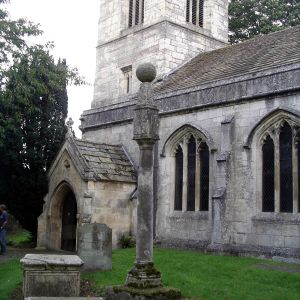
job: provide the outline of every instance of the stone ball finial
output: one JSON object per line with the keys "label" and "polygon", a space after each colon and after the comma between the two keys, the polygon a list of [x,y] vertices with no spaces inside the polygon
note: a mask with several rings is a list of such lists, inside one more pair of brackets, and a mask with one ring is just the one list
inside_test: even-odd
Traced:
{"label": "stone ball finial", "polygon": [[139,65],[136,71],[136,75],[140,82],[152,82],[156,77],[156,73],[157,75],[156,69],[154,65],[150,63],[146,63]]}

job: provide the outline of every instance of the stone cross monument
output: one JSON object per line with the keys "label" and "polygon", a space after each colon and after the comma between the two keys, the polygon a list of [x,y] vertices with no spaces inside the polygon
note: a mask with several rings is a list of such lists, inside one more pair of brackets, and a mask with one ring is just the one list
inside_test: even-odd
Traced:
{"label": "stone cross monument", "polygon": [[153,257],[153,193],[154,145],[159,138],[158,133],[159,129],[158,108],[154,105],[152,83],[156,76],[156,68],[151,64],[147,63],[139,66],[136,73],[138,78],[141,83],[138,96],[138,102],[134,111],[134,121],[133,119],[134,134],[133,139],[138,143],[140,152],[138,179],[138,195],[137,218],[136,255],[135,267],[128,273],[125,285],[114,287],[108,291],[108,295],[107,299],[150,299],[158,299],[162,300],[173,299],[181,299],[181,294],[179,290],[171,288],[166,288],[162,286],[160,272],[154,268]]}
{"label": "stone cross monument", "polygon": [[[126,284],[134,284],[141,287],[148,286],[161,286],[160,273],[154,269],[153,264],[153,171],[154,161],[153,146],[159,138],[158,133],[159,128],[158,109],[153,102],[152,82],[156,76],[156,68],[151,64],[142,64],[137,70],[137,76],[141,83],[138,98],[138,104],[136,105],[133,124],[134,135],[133,139],[138,143],[140,152],[138,179],[138,194],[137,217],[136,255],[136,263],[134,268],[129,272]],[[148,269],[152,270],[151,275],[149,275]]]}

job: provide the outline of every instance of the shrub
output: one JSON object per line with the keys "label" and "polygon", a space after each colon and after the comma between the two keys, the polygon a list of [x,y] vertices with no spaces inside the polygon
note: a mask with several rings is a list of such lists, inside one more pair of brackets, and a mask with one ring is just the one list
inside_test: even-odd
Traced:
{"label": "shrub", "polygon": [[7,243],[9,246],[16,247],[30,246],[32,243],[32,235],[29,231],[25,230],[23,230],[16,233],[10,234],[8,234],[7,239]]}
{"label": "shrub", "polygon": [[125,249],[126,248],[131,248],[135,247],[136,244],[135,237],[130,234],[125,234],[121,236],[119,240],[119,245],[120,243],[121,248]]}

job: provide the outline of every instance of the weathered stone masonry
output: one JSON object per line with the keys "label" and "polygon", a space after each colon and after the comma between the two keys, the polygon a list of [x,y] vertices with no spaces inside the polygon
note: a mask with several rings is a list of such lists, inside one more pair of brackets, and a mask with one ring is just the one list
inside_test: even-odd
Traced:
{"label": "weathered stone masonry", "polygon": [[[224,79],[215,72],[214,76],[219,80],[199,83],[183,88],[169,87],[168,79],[157,83],[155,101],[160,111],[160,140],[158,144],[158,183],[157,234],[156,238],[166,244],[181,247],[185,246],[200,248],[220,249],[240,252],[265,253],[269,255],[283,255],[298,256],[300,244],[299,213],[262,213],[261,208],[261,193],[257,179],[261,170],[257,165],[261,150],[256,136],[269,122],[292,119],[299,124],[300,106],[299,98],[300,86],[300,63],[292,63],[286,62],[275,63],[270,67],[263,68],[264,59],[254,72],[244,72],[238,76],[230,76]],[[173,134],[190,128],[190,132],[197,131],[207,139],[210,150],[210,192],[209,211],[185,211],[179,212],[173,210],[174,180],[174,158],[166,150]],[[130,152],[131,156],[137,161],[136,149],[129,136],[132,129],[132,114],[135,98],[128,102],[104,108],[97,108],[83,113],[82,126],[85,140],[97,140],[110,137],[109,143],[122,142]],[[296,39],[299,34],[299,27],[293,33]],[[183,82],[176,78],[175,83],[180,86]],[[178,76],[180,70],[169,78]],[[182,71],[187,77],[192,73],[187,73]],[[182,68],[188,70],[188,65]]]}
{"label": "weathered stone masonry", "polygon": [[[150,61],[154,63],[158,71],[159,76],[166,74],[176,67],[200,52],[212,50],[224,46],[227,42],[227,1],[221,1],[209,0],[205,1],[204,20],[203,28],[187,23],[185,14],[186,6],[186,1],[173,0],[169,1],[163,0],[145,1],[144,14],[144,23],[130,27],[128,25],[129,1],[106,0],[101,2],[99,26],[99,33],[97,51],[97,59],[94,98],[92,108],[118,103],[127,100],[127,95],[122,87],[124,79],[123,78],[122,69],[131,66],[133,75],[139,64]],[[137,92],[140,85],[134,75],[132,81],[132,92]]]}
{"label": "weathered stone masonry", "polygon": [[123,147],[82,141],[76,139],[70,134],[65,143],[58,154],[49,171],[49,190],[44,199],[45,201],[43,213],[39,218],[38,235],[38,247],[44,247],[57,250],[62,248],[62,234],[63,230],[62,217],[62,210],[68,194],[73,194],[77,208],[76,223],[71,225],[75,226],[75,237],[76,242],[74,250],[80,251],[79,235],[81,231],[80,227],[86,224],[105,224],[112,229],[112,240],[114,248],[118,246],[119,239],[122,235],[134,230],[134,220],[133,209],[135,202],[130,200],[136,186],[136,178],[135,171]]}
{"label": "weathered stone masonry", "polygon": [[[136,207],[136,173],[138,169],[138,146],[132,140],[132,127],[133,115],[139,83],[135,77],[136,66],[144,62],[152,62],[158,71],[158,78],[154,85],[154,101],[160,112],[159,140],[154,147],[154,201],[156,225],[154,231],[157,241],[164,245],[222,251],[299,257],[300,239],[299,163],[300,93],[300,26],[227,47],[228,17],[227,9],[228,0],[205,0],[203,10],[203,24],[198,24],[198,20],[187,20],[187,0],[164,0],[144,1],[144,14],[139,6],[139,17],[135,18],[136,11],[132,8],[132,18],[129,24],[129,1],[103,0],[101,4],[94,99],[90,110],[83,112],[81,129],[84,135],[81,141],[69,137],[57,157],[49,173],[49,193],[45,198],[44,214],[39,218],[39,245],[58,249],[61,245],[63,202],[73,193],[77,207],[77,224],[104,223],[112,228],[113,246],[117,246],[118,239],[122,234],[135,233]],[[199,164],[202,146],[208,147],[206,183],[200,180],[203,175]],[[202,183],[208,191],[208,206],[201,204]],[[182,170],[176,167],[181,161],[176,159],[178,144],[182,150]],[[189,142],[194,139],[196,150],[189,151]],[[181,187],[175,190],[176,173],[183,176],[176,184]],[[266,152],[269,159],[269,166],[266,171]],[[290,194],[287,201],[284,195],[285,189]],[[284,182],[282,174],[287,174],[288,180]]]}

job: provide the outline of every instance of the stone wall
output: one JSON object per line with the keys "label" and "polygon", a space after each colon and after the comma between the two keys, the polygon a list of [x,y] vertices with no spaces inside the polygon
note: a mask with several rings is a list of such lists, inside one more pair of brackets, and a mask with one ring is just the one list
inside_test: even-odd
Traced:
{"label": "stone wall", "polygon": [[[98,39],[98,45],[114,40],[126,34],[124,30],[128,29],[129,5],[129,0],[100,0],[99,32]],[[155,24],[164,20],[167,20],[183,26],[187,25],[186,22],[186,0],[153,0],[151,1],[145,1],[144,12],[144,22],[142,26],[138,25],[136,26],[145,27]],[[224,41],[226,43],[228,40],[228,1],[224,0],[205,0],[204,15],[204,28],[216,39]],[[196,28],[196,26],[192,26],[192,28]]]}
{"label": "stone wall", "polygon": [[[218,244],[229,245],[240,252],[246,249],[253,251],[283,255],[297,256],[297,252],[300,247],[300,214],[276,213],[261,213],[261,196],[257,184],[257,155],[261,150],[255,143],[247,146],[247,138],[251,135],[254,127],[270,114],[283,112],[289,116],[289,111],[298,113],[298,121],[300,117],[300,94],[296,92],[289,92],[280,95],[275,92],[272,96],[245,98],[245,100],[212,106],[208,105],[192,109],[165,113],[160,116],[160,138],[157,155],[159,168],[158,175],[157,238],[168,242],[177,241],[177,246],[190,242],[203,246],[212,242]],[[210,159],[211,164],[210,171],[211,178],[210,189],[210,205],[209,212],[174,212],[172,208],[173,197],[174,158],[169,156],[165,151],[165,145],[172,134],[179,128],[187,124],[196,128],[208,137],[211,152]],[[137,162],[137,148],[132,140],[132,128],[128,120],[123,123],[107,124],[97,130],[85,132],[84,137],[88,139],[101,140],[105,139],[110,143],[123,143],[126,147],[134,161]],[[215,222],[212,207],[213,203],[222,203],[219,207],[220,220]],[[221,196],[216,193],[219,186],[226,188],[226,194],[223,201]],[[183,95],[179,95],[172,98],[175,102],[184,101]],[[222,155],[229,149],[231,154],[227,157]],[[192,101],[191,94],[186,94],[187,100]],[[193,92],[192,96],[197,98],[197,92]],[[233,94],[238,91],[231,90]],[[261,86],[257,86],[257,92]]]}
{"label": "stone wall", "polygon": [[[99,33],[96,62],[96,71],[94,93],[93,108],[122,102],[127,100],[128,96],[124,94],[123,82],[125,78],[121,68],[132,66],[132,74],[135,74],[136,67],[141,63],[150,61],[154,63],[160,76],[166,74],[184,62],[201,52],[217,49],[227,44],[228,34],[228,1],[214,0],[205,1],[204,18],[204,28],[186,22],[186,1],[172,0],[163,0],[145,1],[145,23],[128,28],[128,1],[101,1],[99,25]],[[129,94],[135,94],[138,90],[139,84],[133,75],[132,88]]]}
{"label": "stone wall", "polygon": [[[257,192],[255,161],[256,157],[243,148],[246,138],[250,133],[252,128],[260,119],[280,106],[284,102],[285,107],[292,109],[297,108],[300,112],[299,97],[295,95],[282,98],[264,99],[254,102],[247,102],[242,104],[207,110],[187,115],[179,115],[161,119],[161,133],[160,154],[164,142],[174,130],[185,124],[191,124],[209,133],[217,148],[217,153],[211,153],[212,187],[218,187],[216,175],[217,171],[218,156],[222,147],[221,124],[227,117],[234,117],[234,125],[230,140],[232,145],[231,160],[229,167],[230,175],[226,197],[225,221],[221,224],[223,230],[222,243],[245,244],[260,246],[295,248],[300,248],[299,237],[299,215],[287,214],[281,214],[283,218],[276,218],[265,213],[263,218],[259,212],[259,196]],[[201,231],[207,234],[215,229],[208,226],[212,220],[211,211],[211,205],[206,224],[203,215],[196,213],[192,214],[196,220],[191,220],[191,213],[173,213],[170,202],[166,200],[172,192],[173,187],[171,181],[173,169],[168,166],[173,165],[167,154],[165,158],[160,158],[159,198],[158,221],[158,236],[164,238],[198,239],[202,240],[205,236]],[[252,151],[261,151],[255,147]],[[215,191],[211,190],[211,197]]]}
{"label": "stone wall", "polygon": [[[201,28],[186,26],[180,26],[170,22],[162,21],[162,22],[143,28],[131,28],[127,30],[128,34],[111,42],[97,47],[97,57],[94,99],[91,107],[96,107],[109,105],[124,101],[127,99],[121,87],[123,78],[122,68],[128,66],[132,66],[132,74],[134,74],[138,65],[144,62],[152,61],[156,66],[159,75],[166,74],[179,65],[201,52],[215,49],[225,45],[209,36],[206,31]],[[137,93],[139,86],[139,82],[133,75],[132,88],[132,93]]]}
{"label": "stone wall", "polygon": [[94,197],[92,205],[92,218],[91,223],[98,223],[105,224],[112,229],[112,242],[113,248],[119,247],[119,240],[122,235],[127,234],[134,230],[132,222],[133,222],[133,211],[135,208],[134,202],[131,201],[130,198],[135,189],[135,184],[120,183],[104,182],[96,182],[94,188]]}

